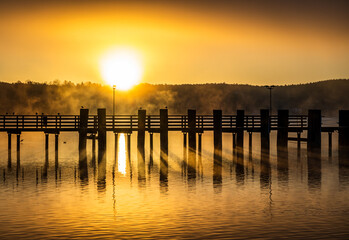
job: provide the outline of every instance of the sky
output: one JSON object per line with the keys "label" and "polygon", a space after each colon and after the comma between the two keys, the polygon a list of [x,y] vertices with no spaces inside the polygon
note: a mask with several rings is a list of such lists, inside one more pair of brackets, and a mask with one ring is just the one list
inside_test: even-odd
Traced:
{"label": "sky", "polygon": [[9,82],[23,81],[50,82],[56,80],[65,81],[106,83],[101,74],[100,65],[102,56],[116,48],[129,48],[140,54],[144,71],[140,81],[155,84],[209,83],[231,83],[260,85],[271,84],[279,85],[305,83],[329,79],[349,78],[349,1],[322,0],[282,1],[271,0],[229,1],[212,0],[190,1],[179,0],[173,1],[121,1],[103,0],[97,1],[81,0],[65,1],[13,0],[0,2],[0,81]]}

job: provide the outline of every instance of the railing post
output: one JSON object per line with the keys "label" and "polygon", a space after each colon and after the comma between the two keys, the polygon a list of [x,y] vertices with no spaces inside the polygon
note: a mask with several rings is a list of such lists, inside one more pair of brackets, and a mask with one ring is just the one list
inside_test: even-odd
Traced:
{"label": "railing post", "polygon": [[143,180],[145,179],[145,151],[144,147],[145,141],[145,135],[146,115],[146,110],[138,110],[138,128],[137,143],[138,155],[137,153],[138,167],[138,179]]}
{"label": "railing post", "polygon": [[217,183],[222,181],[222,110],[213,110],[214,133],[214,158],[213,177],[213,181]]}
{"label": "railing post", "polygon": [[168,174],[168,109],[160,109],[160,180],[167,180]]}
{"label": "railing post", "polygon": [[80,178],[84,180],[87,176],[87,155],[86,150],[87,136],[88,120],[89,110],[87,109],[80,109],[80,115],[79,134],[79,168]]}
{"label": "railing post", "polygon": [[196,175],[196,110],[190,109],[188,111],[188,140],[189,144],[188,161],[188,176],[191,177],[195,177]]}

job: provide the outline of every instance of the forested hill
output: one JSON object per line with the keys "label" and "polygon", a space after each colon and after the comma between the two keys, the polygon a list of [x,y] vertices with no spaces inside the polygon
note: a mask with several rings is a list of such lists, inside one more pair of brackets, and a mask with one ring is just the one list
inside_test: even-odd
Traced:
{"label": "forested hill", "polygon": [[[258,86],[231,84],[160,85],[140,84],[128,92],[116,91],[116,102],[117,114],[136,114],[140,106],[152,114],[158,114],[158,108],[168,107],[170,114],[185,113],[188,108],[196,109],[198,114],[204,114],[211,113],[213,109],[222,109],[225,114],[235,113],[236,109],[244,109],[247,114],[258,113],[260,108],[269,108],[269,90],[262,86]],[[11,83],[0,82],[0,114],[33,114],[37,113],[54,114],[58,113],[65,114],[78,114],[81,107],[89,108],[92,114],[96,114],[96,109],[106,107],[109,114],[112,110],[112,89],[108,86],[91,83],[74,84],[70,82],[46,84],[30,82],[22,83],[23,82]],[[338,109],[349,109],[349,80],[342,80],[331,80],[299,85],[277,86],[272,91],[273,109],[289,109],[290,113],[305,114],[308,109],[322,109],[325,116],[338,116]]]}

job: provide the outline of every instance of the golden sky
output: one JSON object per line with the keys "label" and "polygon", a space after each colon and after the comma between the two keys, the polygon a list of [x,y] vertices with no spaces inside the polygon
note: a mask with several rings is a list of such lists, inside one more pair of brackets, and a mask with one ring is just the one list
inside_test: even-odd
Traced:
{"label": "golden sky", "polygon": [[75,82],[91,81],[103,83],[99,66],[100,58],[111,49],[118,47],[132,48],[142,56],[144,71],[142,82],[167,84],[221,82],[245,84],[287,84],[311,82],[320,80],[349,77],[349,25],[348,4],[344,1],[267,1],[189,1],[119,1],[69,1],[30,1],[14,1],[0,4],[0,81],[10,82],[31,80],[41,82],[49,82],[57,79]]}

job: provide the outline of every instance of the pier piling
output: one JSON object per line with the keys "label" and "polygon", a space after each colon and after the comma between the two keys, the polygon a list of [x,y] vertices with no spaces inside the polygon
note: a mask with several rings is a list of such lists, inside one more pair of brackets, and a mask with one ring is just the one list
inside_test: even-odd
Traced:
{"label": "pier piling", "polygon": [[267,109],[262,109],[260,110],[261,120],[261,147],[262,153],[267,154],[269,154],[270,144],[270,119],[269,110]]}
{"label": "pier piling", "polygon": [[308,151],[312,151],[319,150],[321,147],[321,110],[309,110],[308,113],[308,128],[307,147]]}
{"label": "pier piling", "polygon": [[188,112],[188,140],[189,144],[188,161],[188,176],[191,177],[195,177],[196,175],[196,110],[189,109]]}
{"label": "pier piling", "polygon": [[288,131],[289,115],[289,111],[287,110],[278,110],[277,135],[277,147],[284,150],[287,149],[288,145]]}
{"label": "pier piling", "polygon": [[11,133],[8,133],[8,168],[11,169],[12,165],[12,144],[11,144],[12,142],[11,135],[12,137]]}
{"label": "pier piling", "polygon": [[89,110],[87,109],[80,109],[80,116],[79,135],[79,167],[80,179],[85,179],[87,176],[87,152],[86,150],[87,138],[88,118]]}
{"label": "pier piling", "polygon": [[222,178],[222,110],[213,110],[213,117],[214,137],[214,161],[213,174],[213,178],[214,182],[221,182]]}
{"label": "pier piling", "polygon": [[20,137],[21,136],[20,133],[18,134],[17,135],[17,168],[20,168],[20,140],[21,142]]}
{"label": "pier piling", "polygon": [[141,180],[145,179],[145,147],[144,149],[145,141],[145,134],[146,114],[146,110],[138,110],[138,127],[137,144],[137,148],[138,152],[137,156],[138,166],[138,179],[142,179]]}
{"label": "pier piling", "polygon": [[164,180],[167,179],[168,175],[168,109],[160,109],[160,180]]}
{"label": "pier piling", "polygon": [[104,108],[102,109],[98,109],[98,160],[98,179],[100,186],[104,186],[105,182],[106,170],[106,109]]}

